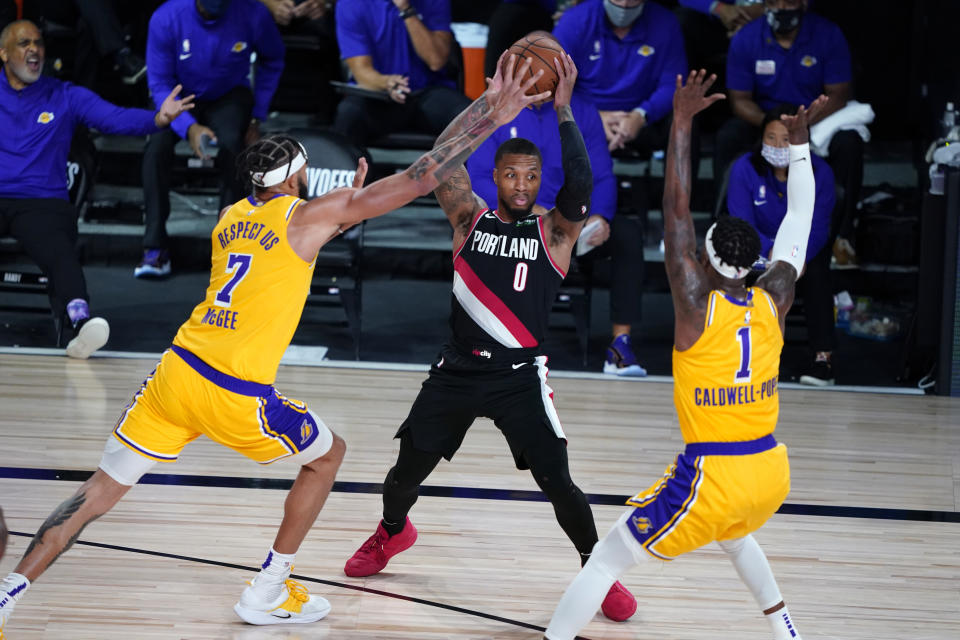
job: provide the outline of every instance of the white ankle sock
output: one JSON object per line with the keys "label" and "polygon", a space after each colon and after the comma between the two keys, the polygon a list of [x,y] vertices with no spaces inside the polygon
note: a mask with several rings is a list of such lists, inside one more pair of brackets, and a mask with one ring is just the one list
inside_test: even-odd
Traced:
{"label": "white ankle sock", "polygon": [[775,640],[802,640],[797,630],[794,625],[786,605],[782,608],[765,616],[767,619],[773,631]]}
{"label": "white ankle sock", "polygon": [[276,600],[282,591],[284,582],[289,576],[296,554],[281,554],[271,548],[266,559],[262,565],[261,570],[254,582],[253,587],[257,594],[269,602]]}
{"label": "white ankle sock", "polygon": [[9,573],[0,584],[0,601],[5,597],[11,597],[15,603],[19,601],[31,585],[31,581],[21,574],[15,573]]}

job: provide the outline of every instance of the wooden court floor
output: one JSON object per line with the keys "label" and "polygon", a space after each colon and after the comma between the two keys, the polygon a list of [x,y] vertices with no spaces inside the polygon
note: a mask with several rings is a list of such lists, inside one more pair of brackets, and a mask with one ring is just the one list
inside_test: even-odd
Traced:
{"label": "wooden court floor", "polygon": [[[376,527],[381,505],[376,488],[395,459],[397,443],[391,439],[418,391],[423,372],[283,366],[276,385],[290,397],[305,400],[348,444],[347,456],[327,505],[299,552],[295,571],[309,588],[330,600],[334,609],[325,621],[296,627],[246,627],[231,609],[272,542],[293,468],[279,464],[263,468],[202,438],[187,448],[178,464],[156,466],[150,484],[137,485],[116,509],[88,527],[79,540],[29,591],[4,631],[8,640],[47,638],[412,639],[478,639],[538,640],[562,591],[578,570],[578,558],[528,474],[514,469],[505,442],[490,422],[478,420],[452,463],[440,463],[410,515],[421,535],[415,547],[395,557],[383,573],[363,580],[345,577],[342,564]],[[785,507],[757,534],[804,639],[960,639],[960,400],[931,397],[782,389],[778,438],[789,446],[793,488]],[[0,501],[13,534],[0,574],[10,571],[45,517],[96,467],[107,434],[154,360],[97,358],[85,362],[59,357],[0,354]],[[668,382],[551,378],[556,404],[569,440],[572,475],[591,500],[601,536],[621,512],[621,499],[652,484],[681,447]],[[587,639],[770,640],[767,625],[720,549],[715,544],[670,563],[647,562],[622,579],[639,600],[638,614],[624,624],[596,617],[582,634]]]}

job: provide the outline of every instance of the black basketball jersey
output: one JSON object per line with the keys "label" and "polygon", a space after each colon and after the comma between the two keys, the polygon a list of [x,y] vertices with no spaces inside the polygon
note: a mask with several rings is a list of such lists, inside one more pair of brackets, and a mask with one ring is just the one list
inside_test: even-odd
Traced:
{"label": "black basketball jersey", "polygon": [[495,211],[485,210],[478,214],[464,243],[454,254],[454,274],[451,325],[455,341],[475,345],[489,345],[495,349],[508,348],[537,348],[544,338],[551,308],[565,274],[554,262],[548,251],[542,216],[529,216],[515,222],[504,221]]}

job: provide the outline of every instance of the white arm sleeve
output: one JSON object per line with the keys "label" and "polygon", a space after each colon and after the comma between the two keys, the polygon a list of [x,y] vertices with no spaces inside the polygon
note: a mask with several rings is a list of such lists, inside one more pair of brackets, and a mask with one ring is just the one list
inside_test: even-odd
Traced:
{"label": "white arm sleeve", "polygon": [[794,266],[799,277],[803,267],[812,223],[815,200],[815,183],[809,144],[789,145],[790,163],[787,182],[787,212],[778,230],[772,250],[771,262],[784,261]]}

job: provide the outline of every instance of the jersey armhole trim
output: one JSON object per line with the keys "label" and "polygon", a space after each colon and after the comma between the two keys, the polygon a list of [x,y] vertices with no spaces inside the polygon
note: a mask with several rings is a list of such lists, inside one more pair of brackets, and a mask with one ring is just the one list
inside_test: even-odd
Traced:
{"label": "jersey armhole trim", "polygon": [[545,238],[543,223],[543,216],[540,216],[537,221],[538,230],[545,253],[549,261],[553,267],[562,278],[566,278],[566,273],[556,263],[550,251],[548,243]]}
{"label": "jersey armhole trim", "polygon": [[483,215],[490,211],[489,208],[483,208],[476,214],[468,232],[466,233],[463,241],[453,254],[451,258],[455,261],[463,249]]}

